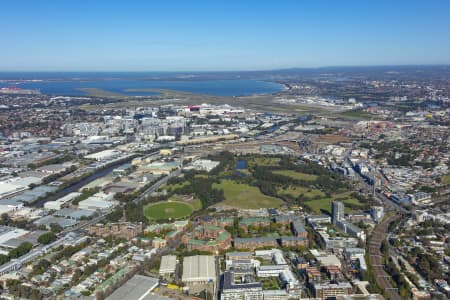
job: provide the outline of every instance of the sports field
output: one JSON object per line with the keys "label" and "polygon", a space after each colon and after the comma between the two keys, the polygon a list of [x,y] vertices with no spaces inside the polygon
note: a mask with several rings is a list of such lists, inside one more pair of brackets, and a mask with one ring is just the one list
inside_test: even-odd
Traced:
{"label": "sports field", "polygon": [[312,181],[316,180],[318,176],[316,175],[307,174],[290,170],[277,170],[272,172],[275,174],[286,176],[296,180]]}
{"label": "sports field", "polygon": [[273,208],[278,207],[283,204],[282,200],[262,194],[258,188],[256,187],[238,183],[228,180],[222,180],[220,184],[213,184],[213,188],[221,189],[224,190],[225,200],[221,204],[228,206],[239,208],[248,209],[269,208]]}
{"label": "sports field", "polygon": [[149,220],[170,219],[180,219],[189,216],[193,212],[193,208],[188,204],[181,202],[159,202],[154,204],[150,204],[144,207],[144,214]]}

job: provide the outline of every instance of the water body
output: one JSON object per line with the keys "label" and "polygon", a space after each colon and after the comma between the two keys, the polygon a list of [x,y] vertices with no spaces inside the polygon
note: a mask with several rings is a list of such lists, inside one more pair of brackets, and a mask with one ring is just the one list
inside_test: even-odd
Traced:
{"label": "water body", "polygon": [[[284,86],[280,84],[272,82],[246,79],[214,80],[196,79],[191,77],[187,78],[183,78],[180,76],[170,77],[166,76],[160,76],[156,73],[147,74],[133,73],[104,73],[98,74],[82,73],[0,73],[0,87],[15,86],[24,89],[38,89],[41,93],[50,95],[81,96],[88,95],[85,91],[79,90],[84,88],[99,89],[109,92],[130,96],[145,96],[158,94],[151,91],[129,91],[129,89],[163,89],[219,96],[242,96],[256,94],[269,94],[279,92],[283,90]],[[24,81],[26,80],[40,80],[38,81]]]}
{"label": "water body", "polygon": [[247,161],[245,160],[238,160],[236,164],[236,170],[240,170],[248,168],[247,167]]}

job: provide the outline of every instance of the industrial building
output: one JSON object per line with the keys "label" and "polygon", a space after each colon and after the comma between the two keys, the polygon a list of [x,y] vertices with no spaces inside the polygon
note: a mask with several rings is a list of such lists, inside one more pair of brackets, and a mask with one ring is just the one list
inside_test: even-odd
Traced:
{"label": "industrial building", "polygon": [[119,156],[123,153],[122,152],[117,150],[111,149],[107,149],[109,150],[106,150],[95,153],[88,155],[87,155],[83,158],[99,161],[103,161],[118,157]]}
{"label": "industrial building", "polygon": [[69,203],[77,197],[81,195],[81,193],[76,192],[72,192],[65,196],[54,201],[49,201],[44,204],[44,208],[48,210],[59,210],[67,203]]}
{"label": "industrial building", "polygon": [[14,177],[3,181],[0,181],[0,199],[7,197],[12,196],[28,189],[30,184],[39,184],[41,181],[41,179],[36,177],[28,177],[22,178],[18,177]]}
{"label": "industrial building", "polygon": [[32,203],[36,201],[40,198],[44,197],[48,194],[53,192],[57,190],[57,188],[55,187],[42,185],[26,191],[11,198],[9,199],[23,203],[28,204]]}
{"label": "industrial building", "polygon": [[184,170],[193,170],[210,172],[211,171],[218,166],[220,162],[216,161],[213,161],[205,159],[198,159],[190,164],[190,165],[184,168]]}
{"label": "industrial building", "polygon": [[183,267],[182,282],[188,285],[206,284],[211,283],[215,283],[217,277],[215,261],[215,257],[206,255],[199,255],[193,256],[185,257],[183,261]]}
{"label": "industrial building", "polygon": [[104,210],[112,208],[114,204],[110,201],[114,198],[112,194],[106,194],[99,192],[90,197],[85,200],[79,202],[78,206],[80,209],[93,210]]}
{"label": "industrial building", "polygon": [[78,206],[80,209],[91,210],[104,210],[109,209],[113,207],[113,203],[111,202],[98,199],[95,199],[91,197],[85,200],[79,202]]}
{"label": "industrial building", "polygon": [[166,255],[161,257],[160,269],[159,270],[159,275],[168,277],[172,276],[175,272],[176,271],[177,259],[175,255]]}
{"label": "industrial building", "polygon": [[22,236],[26,235],[29,231],[23,229],[6,226],[0,225],[0,246],[4,247],[3,246],[3,244],[12,239],[15,239]]}
{"label": "industrial building", "polygon": [[136,300],[147,299],[146,296],[148,296],[150,292],[154,290],[159,284],[159,280],[157,278],[149,277],[141,275],[135,275],[123,285],[112,293],[109,297],[105,298],[108,300],[121,300],[125,299],[130,300]]}

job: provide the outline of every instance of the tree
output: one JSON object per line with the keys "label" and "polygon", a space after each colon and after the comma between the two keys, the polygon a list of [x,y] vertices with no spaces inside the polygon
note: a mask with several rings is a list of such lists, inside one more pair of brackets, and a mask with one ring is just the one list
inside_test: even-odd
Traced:
{"label": "tree", "polygon": [[58,233],[62,231],[63,229],[60,225],[55,223],[51,223],[50,226],[50,228],[51,232],[56,233]]}
{"label": "tree", "polygon": [[29,242],[22,242],[17,248],[13,249],[9,252],[9,256],[11,259],[18,258],[23,255],[27,253],[32,249],[33,245]]}
{"label": "tree", "polygon": [[45,245],[50,243],[56,240],[57,237],[56,236],[54,232],[48,232],[43,234],[38,238],[38,242]]}

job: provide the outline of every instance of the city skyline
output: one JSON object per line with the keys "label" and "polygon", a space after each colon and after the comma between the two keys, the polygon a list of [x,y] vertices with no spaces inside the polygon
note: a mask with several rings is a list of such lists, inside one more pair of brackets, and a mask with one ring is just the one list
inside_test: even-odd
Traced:
{"label": "city skyline", "polygon": [[71,1],[60,3],[42,0],[30,3],[23,1],[7,2],[0,14],[0,26],[7,29],[2,33],[6,47],[0,48],[0,71],[224,71],[263,70],[336,66],[407,65],[450,65],[450,45],[449,34],[450,22],[446,16],[450,4],[443,1],[410,1],[363,3],[352,1],[317,1],[310,3],[288,1],[261,5],[252,1],[242,2],[213,3],[198,1],[187,3],[176,1],[168,3],[147,3],[141,0],[126,4],[101,1],[86,3]]}

